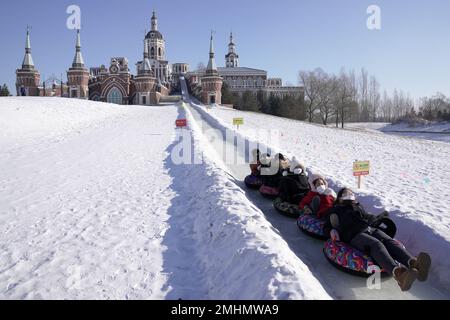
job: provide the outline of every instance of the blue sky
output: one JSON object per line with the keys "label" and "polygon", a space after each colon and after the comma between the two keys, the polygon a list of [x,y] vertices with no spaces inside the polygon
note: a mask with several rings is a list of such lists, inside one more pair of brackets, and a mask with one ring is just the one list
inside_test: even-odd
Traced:
{"label": "blue sky", "polygon": [[[370,1],[360,0],[193,0],[130,0],[40,0],[3,0],[0,15],[0,83],[6,83],[14,93],[15,69],[20,66],[24,54],[25,32],[27,24],[32,26],[32,45],[34,62],[43,76],[64,74],[74,57],[75,31],[66,29],[66,8],[72,4],[80,5],[82,12],[82,49],[86,64],[90,67],[108,63],[111,56],[126,56],[132,66],[142,57],[142,43],[145,29],[149,29],[152,9],[156,9],[159,20],[159,28],[166,40],[167,59],[171,62],[188,62],[195,68],[199,62],[207,63],[209,46],[208,39],[211,28],[216,31],[216,58],[219,66],[223,66],[230,31],[234,31],[241,66],[267,69],[270,77],[282,77],[285,81],[296,85],[298,70],[311,70],[318,67],[330,72],[338,72],[341,67],[358,70],[363,67],[376,76],[386,90],[403,89],[416,98],[433,94],[438,91],[450,95],[450,0],[374,0]],[[366,8],[374,3],[381,8],[382,29],[378,31],[368,30],[366,26],[367,15]]]}

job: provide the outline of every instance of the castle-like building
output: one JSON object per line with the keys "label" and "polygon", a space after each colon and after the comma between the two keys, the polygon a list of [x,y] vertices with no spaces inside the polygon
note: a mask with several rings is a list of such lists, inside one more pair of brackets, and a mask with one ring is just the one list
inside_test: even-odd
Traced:
{"label": "castle-like building", "polygon": [[88,69],[85,64],[81,49],[80,30],[77,30],[75,50],[75,55],[71,66],[67,72],[67,84],[61,83],[59,87],[54,83],[46,88],[46,81],[41,85],[40,75],[34,64],[31,53],[30,33],[27,29],[25,55],[21,68],[16,71],[16,87],[18,96],[57,96],[93,100],[125,105],[129,104],[140,105],[150,105],[157,104],[179,86],[179,77],[189,72],[189,65],[185,63],[176,63],[172,65],[165,59],[165,40],[158,28],[158,19],[154,11],[151,20],[151,30],[146,34],[143,44],[143,60],[136,62],[136,75],[131,74],[128,59],[124,57],[111,57],[108,68],[104,65]]}
{"label": "castle-like building", "polygon": [[[237,53],[235,41],[232,32],[230,35],[230,41],[228,45],[228,52],[225,57],[225,67],[217,67],[218,76],[222,77],[224,83],[226,83],[230,91],[240,94],[249,91],[255,94],[260,90],[268,96],[273,95],[282,98],[287,95],[298,97],[304,97],[304,87],[287,86],[283,86],[283,82],[281,78],[268,78],[268,72],[264,70],[239,66],[239,56]],[[198,93],[203,89],[202,79],[207,72],[207,69],[203,70],[198,70],[188,73],[187,77],[194,92]]]}
{"label": "castle-like building", "polygon": [[[240,67],[235,41],[231,33],[228,48],[228,52],[225,58],[225,67],[217,67],[215,62],[214,43],[212,34],[210,41],[210,48],[208,66],[204,69],[189,73],[189,65],[185,63],[170,64],[166,59],[165,39],[158,29],[158,19],[154,11],[151,18],[151,29],[145,36],[143,43],[143,59],[136,63],[136,76],[130,72],[128,59],[124,57],[112,57],[108,67],[102,65],[98,67],[87,68],[83,59],[80,34],[80,30],[77,30],[75,52],[71,67],[67,71],[67,84],[63,83],[62,78],[59,87],[55,78],[43,80],[41,85],[40,73],[35,67],[31,52],[30,32],[27,28],[25,54],[21,68],[16,70],[16,88],[18,96],[57,96],[82,99],[87,99],[125,105],[153,105],[165,100],[170,93],[180,91],[180,78],[185,77],[189,81],[191,89],[199,96],[205,104],[221,104],[223,83],[227,84],[231,92],[242,93],[249,91],[255,94],[260,91],[264,92],[267,96],[272,95],[280,97],[291,95],[298,97],[304,97],[304,91],[302,87],[284,87],[280,78],[268,78],[268,71],[252,68]],[[51,80],[51,86],[46,85]]]}

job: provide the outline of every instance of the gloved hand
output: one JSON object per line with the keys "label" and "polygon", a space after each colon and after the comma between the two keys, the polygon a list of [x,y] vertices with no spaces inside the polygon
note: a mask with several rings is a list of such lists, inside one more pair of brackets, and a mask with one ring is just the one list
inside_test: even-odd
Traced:
{"label": "gloved hand", "polygon": [[282,172],[283,177],[284,177],[288,176],[288,172],[286,170]]}
{"label": "gloved hand", "polygon": [[334,242],[339,241],[340,241],[340,239],[338,231],[336,229],[332,229],[330,233],[331,240]]}
{"label": "gloved hand", "polygon": [[303,213],[306,215],[310,215],[312,214],[312,210],[308,207],[310,206],[305,206],[303,209]]}

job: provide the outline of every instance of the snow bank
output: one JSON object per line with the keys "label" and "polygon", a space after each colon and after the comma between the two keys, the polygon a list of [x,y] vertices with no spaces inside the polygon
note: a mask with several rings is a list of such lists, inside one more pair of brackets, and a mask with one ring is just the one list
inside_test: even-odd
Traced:
{"label": "snow bank", "polygon": [[336,129],[260,114],[220,108],[205,111],[203,107],[195,105],[198,110],[215,125],[233,129],[232,122],[233,117],[244,117],[245,125],[241,126],[238,134],[254,142],[268,143],[266,137],[258,135],[258,129],[278,129],[281,133],[281,141],[278,150],[291,157],[295,156],[306,164],[311,171],[325,174],[329,179],[330,184],[336,191],[343,186],[349,186],[356,189],[356,182],[352,174],[352,164],[354,160],[371,160],[371,175],[363,180],[363,189],[358,192],[360,200],[370,212],[379,213],[385,209],[389,211],[399,227],[398,238],[415,254],[422,250],[429,252],[434,260],[431,275],[431,281],[441,287],[449,289],[450,285],[450,258],[448,254],[450,250],[450,191],[446,186],[450,178],[450,171],[446,169],[450,153],[450,145],[438,142],[417,140],[371,133]]}
{"label": "snow bank", "polygon": [[67,135],[88,127],[97,127],[106,121],[119,117],[123,117],[125,113],[125,109],[117,105],[103,103],[83,100],[58,98],[26,97],[1,97],[0,102],[0,146],[5,146],[9,142],[22,145],[25,143],[36,143],[35,139],[61,138]]}
{"label": "snow bank", "polygon": [[0,120],[9,127],[0,126],[0,132],[8,146],[15,145],[13,149],[0,148],[0,234],[0,298],[7,299],[163,299],[166,293],[163,289],[168,277],[163,271],[163,239],[167,228],[167,212],[174,194],[169,187],[171,179],[164,169],[165,150],[175,138],[173,124],[178,111],[172,107],[164,109],[127,106],[121,112],[117,106],[77,100],[39,99],[0,99]]}
{"label": "snow bank", "polygon": [[171,217],[169,221],[171,227],[166,234],[164,243],[168,249],[165,254],[165,271],[173,275],[168,282],[170,292],[167,297],[171,299],[185,298],[244,299],[331,299],[317,279],[313,277],[308,267],[301,262],[289,248],[287,244],[264,217],[263,213],[249,202],[244,193],[230,178],[224,170],[211,161],[214,155],[188,110],[189,121],[194,132],[193,146],[198,146],[206,154],[201,165],[175,165],[169,157],[165,162],[173,179],[171,187],[178,195],[168,213]]}

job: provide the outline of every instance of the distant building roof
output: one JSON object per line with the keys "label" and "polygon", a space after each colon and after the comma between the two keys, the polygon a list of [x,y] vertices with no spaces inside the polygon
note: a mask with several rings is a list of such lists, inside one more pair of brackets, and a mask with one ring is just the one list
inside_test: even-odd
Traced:
{"label": "distant building roof", "polygon": [[223,67],[219,67],[218,70],[219,74],[222,76],[267,76],[267,71],[259,69],[248,68],[244,67],[233,67],[227,68]]}

